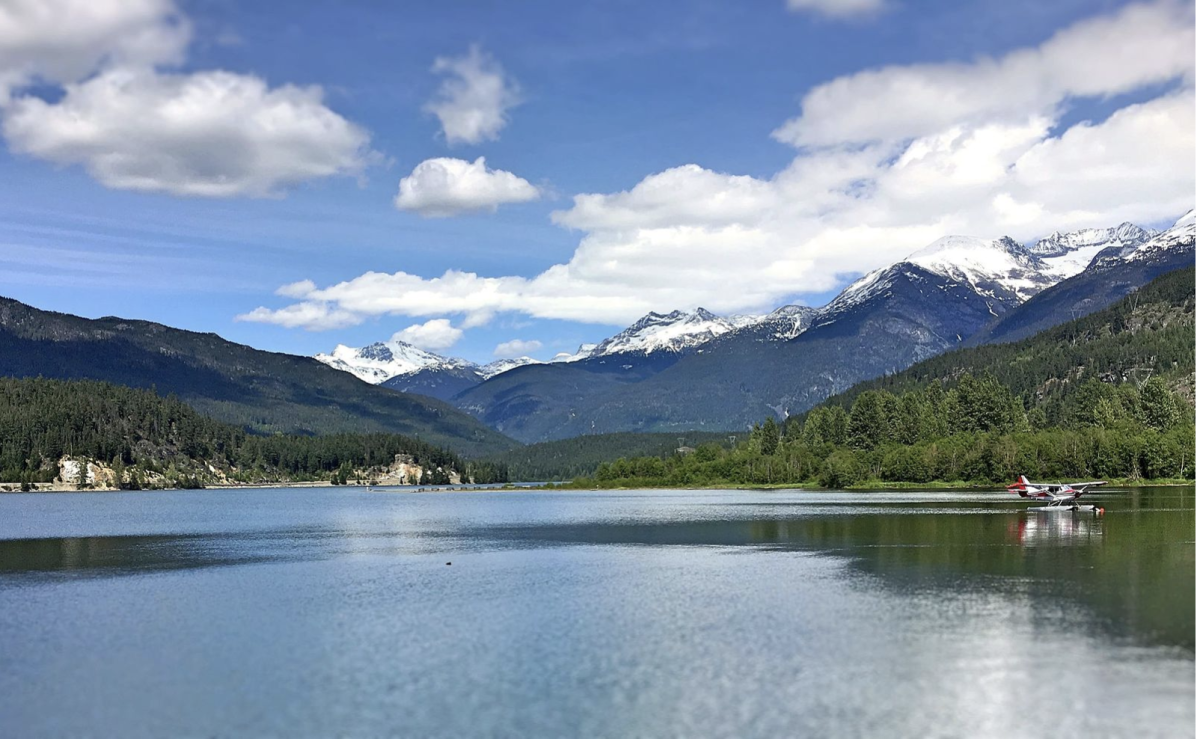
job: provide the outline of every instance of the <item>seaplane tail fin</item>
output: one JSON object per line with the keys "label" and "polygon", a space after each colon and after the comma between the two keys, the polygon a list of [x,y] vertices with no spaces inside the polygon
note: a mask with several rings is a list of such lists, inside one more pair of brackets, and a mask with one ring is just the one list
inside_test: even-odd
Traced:
{"label": "seaplane tail fin", "polygon": [[1015,492],[1022,497],[1028,497],[1028,488],[1030,483],[1024,475],[1020,475],[1017,482],[1009,485],[1008,490]]}

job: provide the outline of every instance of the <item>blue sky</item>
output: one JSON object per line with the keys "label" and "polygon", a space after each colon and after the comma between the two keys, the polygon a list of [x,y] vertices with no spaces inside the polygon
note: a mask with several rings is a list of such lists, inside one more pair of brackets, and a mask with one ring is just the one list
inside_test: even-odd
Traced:
{"label": "blue sky", "polygon": [[[1031,239],[1054,228],[1169,222],[1194,203],[1194,68],[1180,49],[1194,45],[1190,7],[1175,3],[865,0],[562,3],[190,2],[141,0],[92,6],[107,17],[78,21],[117,30],[81,41],[49,39],[53,29],[0,18],[0,110],[6,139],[0,164],[0,293],[49,310],[150,319],[274,350],[313,355],[340,343],[357,346],[439,320],[421,335],[440,352],[488,362],[503,341],[538,342],[540,359],[603,338],[646,311],[703,306],[722,312],[765,310],[789,301],[820,305],[848,281],[950,231]],[[436,58],[457,65],[474,47],[483,61],[482,75],[510,93],[498,126],[471,140],[450,141],[431,107],[455,72],[433,71]],[[437,216],[396,207],[398,183],[423,162],[448,158],[472,163],[485,156],[486,192]],[[237,83],[258,79],[269,93],[288,85],[320,87],[319,102],[288,92],[289,116],[277,126],[244,130],[258,98],[227,114],[219,97],[190,112],[172,87],[220,71]],[[1152,54],[1165,59],[1105,66],[1117,31],[1131,60]],[[143,116],[147,102],[166,99],[166,119]],[[1085,172],[1100,150],[1111,181]],[[278,311],[299,305],[318,319],[293,320]],[[443,197],[415,179],[419,203]],[[520,183],[497,196],[497,171]],[[277,288],[304,281],[308,287],[277,296]],[[366,273],[404,276],[373,282]]]}

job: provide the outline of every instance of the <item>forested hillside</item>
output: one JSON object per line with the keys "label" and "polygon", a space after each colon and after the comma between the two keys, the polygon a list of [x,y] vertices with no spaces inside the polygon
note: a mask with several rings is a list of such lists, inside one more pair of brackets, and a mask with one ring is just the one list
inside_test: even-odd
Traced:
{"label": "forested hillside", "polygon": [[197,410],[216,419],[266,433],[323,434],[353,432],[390,432],[413,436],[467,454],[495,453],[516,446],[515,442],[444,402],[373,386],[309,358],[263,351],[224,340],[215,334],[185,331],[149,322],[110,318],[93,320],[36,309],[13,300],[0,298],[0,376],[101,380],[131,387],[154,388],[161,394],[173,394]]}
{"label": "forested hillside", "polygon": [[688,456],[627,458],[600,465],[592,478],[579,481],[581,485],[816,484],[834,487],[884,483],[973,482],[1002,483],[1022,473],[1036,478],[1195,479],[1194,374],[1195,289],[1193,268],[1165,275],[1106,310],[1012,344],[977,347],[936,357],[895,375],[858,386],[781,425],[770,417],[733,451],[709,443]]}
{"label": "forested hillside", "polygon": [[494,460],[506,466],[508,478],[515,481],[546,481],[565,480],[592,473],[600,463],[623,457],[665,457],[675,454],[680,447],[696,447],[706,444],[730,445],[732,439],[745,439],[748,434],[712,433],[708,432],[654,433],[621,432],[609,434],[584,435],[563,440],[533,444],[512,451]]}
{"label": "forested hillside", "polygon": [[223,481],[344,480],[352,470],[390,465],[397,454],[410,456],[414,464],[433,470],[469,472],[469,466],[454,453],[420,440],[396,434],[338,434],[322,436],[279,435],[263,436],[206,417],[174,397],[163,398],[150,391],[127,388],[103,382],[0,378],[0,482],[50,482],[59,472],[58,461],[63,458],[97,462],[111,469],[120,487],[168,486],[185,487]]}
{"label": "forested hillside", "polygon": [[990,374],[1014,392],[1028,408],[1042,407],[1050,423],[1060,423],[1069,410],[1064,403],[1065,396],[1092,378],[1113,387],[1157,376],[1186,398],[1194,398],[1195,350],[1195,267],[1165,274],[1105,310],[1055,327],[1018,342],[980,346],[949,352],[913,365],[904,371],[858,384],[846,392],[828,399],[823,406],[839,405],[848,409],[858,395],[870,389],[885,389],[895,394],[921,389],[933,381],[952,381],[962,373]]}

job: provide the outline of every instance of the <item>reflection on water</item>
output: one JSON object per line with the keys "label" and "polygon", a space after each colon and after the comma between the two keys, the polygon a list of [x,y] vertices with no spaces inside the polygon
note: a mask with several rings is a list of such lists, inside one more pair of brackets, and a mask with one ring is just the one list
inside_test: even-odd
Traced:
{"label": "reflection on water", "polygon": [[1102,520],[1099,515],[1082,513],[1072,513],[1055,511],[1051,513],[1030,511],[1024,515],[1018,515],[1011,523],[1009,528],[1014,540],[1024,546],[1088,546],[1098,544],[1098,540],[1103,534]]}
{"label": "reflection on water", "polygon": [[[489,727],[507,735],[929,735],[932,726],[949,735],[1179,735],[1194,720],[1194,491],[1183,488],[1111,492],[1099,497],[1107,514],[1032,512],[1005,495],[938,493],[656,492],[385,495],[348,491],[269,491],[0,497],[0,648],[10,666],[0,673],[0,735],[329,734],[463,735]],[[1054,705],[1043,705],[1044,685],[1057,686]]]}

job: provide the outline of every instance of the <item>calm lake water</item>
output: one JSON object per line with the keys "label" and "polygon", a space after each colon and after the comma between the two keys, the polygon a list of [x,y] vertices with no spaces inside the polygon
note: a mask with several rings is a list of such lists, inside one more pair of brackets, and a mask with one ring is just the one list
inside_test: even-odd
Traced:
{"label": "calm lake water", "polygon": [[1004,493],[860,493],[711,491],[391,493],[321,489],[0,495],[0,736],[579,736],[1180,737],[1193,735],[1195,711],[1195,496],[1189,487],[1090,495],[1106,515],[1031,513]]}

